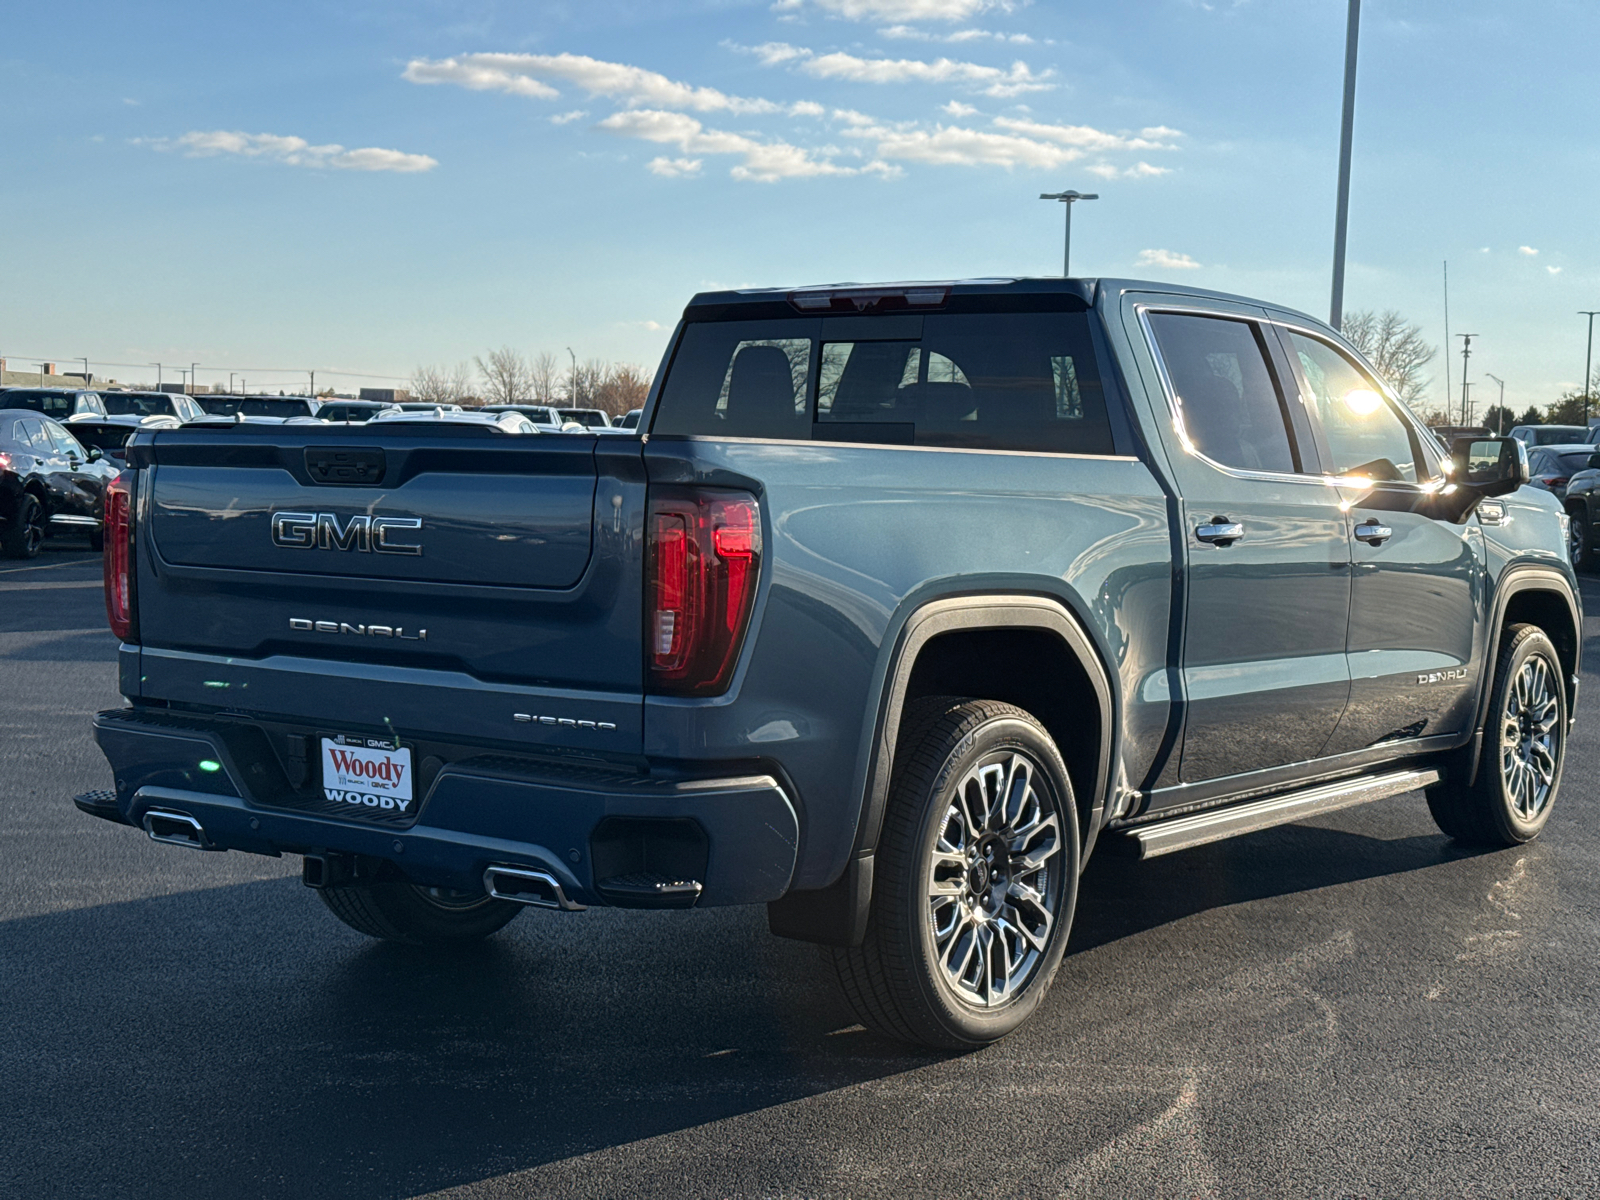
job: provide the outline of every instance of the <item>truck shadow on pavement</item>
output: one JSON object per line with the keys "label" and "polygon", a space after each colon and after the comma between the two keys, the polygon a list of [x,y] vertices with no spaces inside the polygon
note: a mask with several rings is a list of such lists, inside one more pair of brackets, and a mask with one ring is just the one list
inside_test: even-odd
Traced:
{"label": "truck shadow on pavement", "polygon": [[[247,883],[10,921],[0,926],[0,1002],[12,1035],[0,1043],[7,1150],[0,1152],[0,1183],[25,1195],[46,1178],[84,1195],[336,1195],[346,1200],[430,1191],[584,1154],[943,1062],[863,1034],[834,995],[817,948],[767,937],[760,909],[660,914],[596,910],[580,915],[530,912],[490,942],[443,952],[367,942],[343,930],[294,879]],[[1087,874],[1072,950],[1100,947],[1210,908],[1435,865],[1455,856],[1438,836],[1383,840],[1327,829],[1299,827],[1141,865],[1100,859]]]}

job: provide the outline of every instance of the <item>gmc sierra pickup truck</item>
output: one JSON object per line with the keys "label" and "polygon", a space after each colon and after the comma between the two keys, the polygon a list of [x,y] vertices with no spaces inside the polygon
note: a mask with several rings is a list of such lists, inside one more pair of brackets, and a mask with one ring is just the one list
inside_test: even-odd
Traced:
{"label": "gmc sierra pickup truck", "polygon": [[1581,613],[1563,514],[1551,495],[1528,488],[1523,446],[1513,439],[1467,439],[1445,451],[1338,334],[1312,318],[1258,301],[1140,281],[1021,279],[704,293],[688,304],[633,436],[556,435],[418,418],[353,427],[251,424],[138,431],[106,507],[106,588],[127,705],[94,718],[115,786],[76,797],[80,809],[181,847],[304,856],[304,878],[337,917],[367,935],[421,943],[484,937],[528,906],[573,913],[597,905],[663,909],[765,903],[772,932],[823,944],[848,1000],[872,1030],[934,1047],[969,1048],[1003,1037],[1042,1002],[1067,945],[1083,863],[1093,850],[1149,857],[1419,789],[1444,834],[1476,845],[1515,845],[1539,834],[1554,804],[1578,689]]}

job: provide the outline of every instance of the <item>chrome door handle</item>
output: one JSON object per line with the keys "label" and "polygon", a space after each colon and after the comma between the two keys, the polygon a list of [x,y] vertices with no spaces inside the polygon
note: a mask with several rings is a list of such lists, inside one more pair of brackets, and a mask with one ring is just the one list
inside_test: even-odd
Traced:
{"label": "chrome door handle", "polygon": [[1212,522],[1197,526],[1194,534],[1202,542],[1224,547],[1243,537],[1244,529],[1242,524],[1229,521],[1224,518],[1213,518]]}
{"label": "chrome door handle", "polygon": [[1354,535],[1356,539],[1377,547],[1394,535],[1390,527],[1373,521],[1367,521],[1355,526]]}

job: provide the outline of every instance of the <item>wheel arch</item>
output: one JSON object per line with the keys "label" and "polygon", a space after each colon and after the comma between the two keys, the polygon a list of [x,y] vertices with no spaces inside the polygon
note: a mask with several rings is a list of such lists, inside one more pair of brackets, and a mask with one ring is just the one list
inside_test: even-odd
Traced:
{"label": "wheel arch", "polygon": [[[897,743],[908,705],[920,695],[957,694],[1014,702],[1041,720],[1063,753],[1075,793],[1084,861],[1093,846],[1111,796],[1120,730],[1119,679],[1077,607],[1056,594],[1006,590],[920,598],[904,618],[880,673],[854,838],[843,872],[833,884],[815,891],[793,893],[769,905],[769,925],[776,934],[836,945],[858,945],[863,938],[872,889],[873,859],[887,803]],[[1014,687],[984,686],[1005,666],[1032,652],[1035,656]],[[1092,706],[1093,730],[1089,738],[1075,737],[1074,717],[1084,713],[1086,703]],[[1070,681],[1063,689],[1050,671],[1065,667]]]}
{"label": "wheel arch", "polygon": [[1497,582],[1484,651],[1485,668],[1479,690],[1467,778],[1474,781],[1480,763],[1489,703],[1494,685],[1491,675],[1507,627],[1523,623],[1537,624],[1551,638],[1561,659],[1568,704],[1569,723],[1575,718],[1582,650],[1582,606],[1568,578],[1558,569],[1540,564],[1513,564],[1505,569]]}

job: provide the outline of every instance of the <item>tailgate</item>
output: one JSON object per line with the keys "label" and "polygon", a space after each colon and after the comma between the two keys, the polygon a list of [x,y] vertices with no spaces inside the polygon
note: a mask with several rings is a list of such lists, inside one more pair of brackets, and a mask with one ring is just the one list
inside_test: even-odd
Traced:
{"label": "tailgate", "polygon": [[[524,689],[637,705],[641,684],[643,479],[638,442],[569,435],[513,435],[489,428],[441,423],[437,426],[338,428],[267,425],[180,429],[140,438],[133,457],[140,467],[138,601],[144,696],[310,717],[370,694],[359,723],[405,709],[404,725],[451,726],[451,713],[416,709],[459,707],[464,690],[480,696],[502,683],[522,697],[515,705],[485,701],[508,721],[539,698]],[[382,687],[386,678],[397,684],[434,680],[442,690],[428,702],[413,688]]]}

